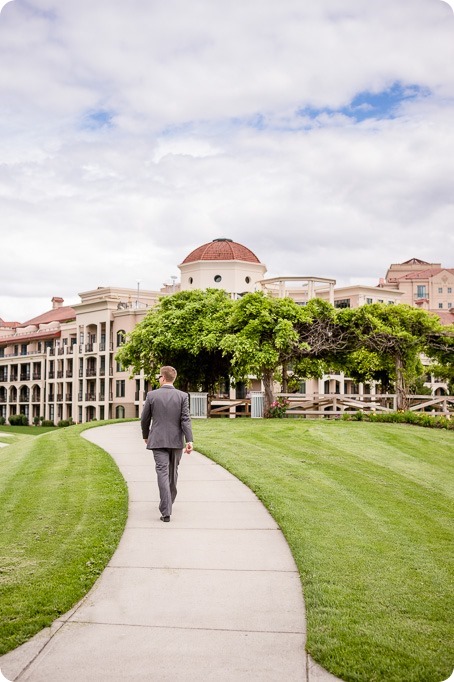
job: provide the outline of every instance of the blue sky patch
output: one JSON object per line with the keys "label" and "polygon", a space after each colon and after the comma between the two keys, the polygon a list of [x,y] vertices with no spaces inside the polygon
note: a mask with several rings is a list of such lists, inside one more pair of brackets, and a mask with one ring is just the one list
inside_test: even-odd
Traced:
{"label": "blue sky patch", "polygon": [[330,115],[337,114],[341,114],[352,119],[356,122],[360,122],[367,119],[392,119],[397,117],[399,108],[401,104],[407,101],[428,97],[431,94],[429,89],[414,84],[408,85],[404,85],[400,83],[395,83],[389,88],[378,93],[373,93],[368,91],[364,91],[356,95],[349,104],[338,109],[305,107],[297,111],[298,115],[303,117],[316,118],[324,113]]}
{"label": "blue sky patch", "polygon": [[362,92],[357,95],[347,107],[341,109],[341,112],[360,121],[368,118],[385,119],[395,118],[399,107],[403,102],[422,98],[430,95],[430,91],[426,88],[416,85],[409,85],[405,86],[397,82],[390,88],[379,93]]}
{"label": "blue sky patch", "polygon": [[113,126],[112,120],[113,118],[114,112],[100,109],[101,110],[92,111],[87,114],[84,118],[82,124],[82,128],[90,130],[98,130],[104,128],[109,128]]}

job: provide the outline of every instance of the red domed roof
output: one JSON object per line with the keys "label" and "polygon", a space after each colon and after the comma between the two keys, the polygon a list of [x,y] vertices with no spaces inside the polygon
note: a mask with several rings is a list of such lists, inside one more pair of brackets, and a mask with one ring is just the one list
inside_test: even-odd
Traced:
{"label": "red domed roof", "polygon": [[229,239],[224,238],[220,238],[199,247],[192,251],[184,260],[182,264],[204,260],[205,261],[229,261],[234,260],[258,263],[261,263],[254,253],[246,247]]}

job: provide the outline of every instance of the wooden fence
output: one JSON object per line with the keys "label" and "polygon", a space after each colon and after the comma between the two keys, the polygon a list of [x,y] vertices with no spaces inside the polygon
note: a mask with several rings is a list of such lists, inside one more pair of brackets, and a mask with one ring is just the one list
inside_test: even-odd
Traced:
{"label": "wooden fence", "polygon": [[[397,411],[397,394],[313,394],[278,394],[289,401],[289,406],[287,410],[287,415],[322,416],[330,417],[342,415],[346,412],[352,412],[356,411],[385,413]],[[431,411],[437,414],[449,415],[454,412],[454,396],[409,395],[408,399],[410,411]]]}
{"label": "wooden fence", "polygon": [[[289,402],[286,415],[293,416],[330,418],[340,416],[346,413],[360,411],[382,413],[397,411],[397,394],[295,394],[281,393],[276,395],[286,398]],[[196,418],[219,417],[248,417],[259,418],[263,417],[263,392],[252,392],[251,398],[239,399],[213,398],[208,406],[208,394],[190,394],[191,416]],[[454,415],[454,396],[409,395],[409,411],[429,411],[434,414],[447,416]]]}

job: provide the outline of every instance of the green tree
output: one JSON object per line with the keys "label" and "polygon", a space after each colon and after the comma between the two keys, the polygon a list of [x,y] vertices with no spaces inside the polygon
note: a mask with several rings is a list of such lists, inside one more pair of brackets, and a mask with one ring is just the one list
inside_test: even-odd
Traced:
{"label": "green tree", "polygon": [[[322,339],[330,339],[327,324],[333,324],[329,314],[334,310],[330,305],[322,301],[312,302],[306,306],[300,306],[290,298],[271,298],[260,291],[246,295],[235,304],[228,333],[222,340],[221,346],[231,357],[233,377],[237,380],[244,380],[251,374],[262,379],[265,396],[265,414],[267,414],[273,399],[273,382],[280,378],[285,388],[287,369],[291,364],[293,375],[306,376],[321,376],[324,366],[321,361],[328,353]],[[315,346],[311,351],[310,342]],[[329,350],[331,345],[327,341]]]}
{"label": "green tree", "polygon": [[234,301],[230,299],[227,293],[221,290],[209,289],[205,291],[197,290],[180,292],[160,299],[159,303],[146,316],[127,337],[127,341],[117,353],[116,358],[123,366],[131,368],[133,374],[138,374],[142,369],[147,378],[154,382],[160,367],[164,365],[174,366],[178,372],[178,386],[184,390],[203,390],[211,393],[216,385],[222,378],[228,378],[230,370],[230,362],[228,354],[221,350],[220,342],[228,325]]}
{"label": "green tree", "polygon": [[[433,351],[433,339],[437,339],[439,343],[446,335],[446,328],[442,327],[437,316],[404,304],[392,305],[372,304],[339,313],[339,323],[350,329],[352,336],[356,336],[355,349],[346,361],[346,371],[360,379],[375,377],[381,373],[387,374],[394,381],[397,398],[397,410],[405,410],[408,406],[409,384],[424,372],[420,354],[430,355]],[[356,358],[361,358],[362,365],[353,366]]]}
{"label": "green tree", "polygon": [[448,386],[448,391],[450,395],[454,395],[454,323],[443,328],[443,333],[440,332],[429,335],[428,342],[428,353],[435,362],[429,369],[437,376],[442,377],[446,380]]}

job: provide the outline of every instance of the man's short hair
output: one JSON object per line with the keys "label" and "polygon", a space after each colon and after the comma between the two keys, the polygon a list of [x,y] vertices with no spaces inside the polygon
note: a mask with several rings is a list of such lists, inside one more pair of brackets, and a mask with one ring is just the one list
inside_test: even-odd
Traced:
{"label": "man's short hair", "polygon": [[175,380],[177,376],[177,372],[173,367],[169,366],[165,366],[160,368],[160,374],[165,380],[167,382],[173,383]]}

